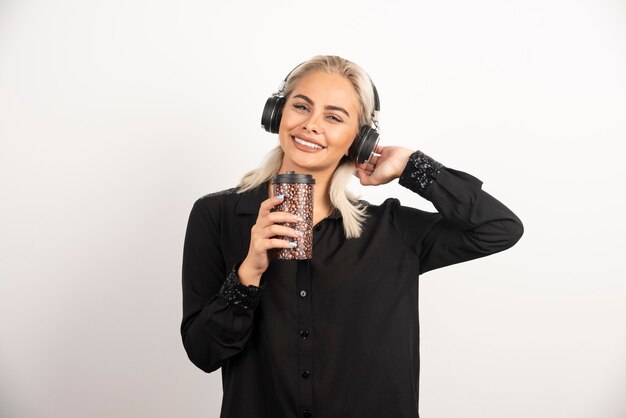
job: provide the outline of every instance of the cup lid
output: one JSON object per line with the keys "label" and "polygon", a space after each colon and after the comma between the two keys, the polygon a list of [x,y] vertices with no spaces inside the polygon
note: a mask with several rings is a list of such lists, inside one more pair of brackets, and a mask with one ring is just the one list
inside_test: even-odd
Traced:
{"label": "cup lid", "polygon": [[294,183],[315,184],[315,181],[312,175],[308,174],[295,173],[294,171],[288,171],[282,174],[277,174],[273,176],[271,182],[272,184],[285,183]]}

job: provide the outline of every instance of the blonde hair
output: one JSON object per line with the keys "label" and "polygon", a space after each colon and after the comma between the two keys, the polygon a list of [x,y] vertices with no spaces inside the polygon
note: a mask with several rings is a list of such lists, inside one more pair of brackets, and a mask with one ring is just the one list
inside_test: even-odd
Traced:
{"label": "blonde hair", "polygon": [[[310,59],[293,70],[286,80],[282,93],[286,99],[293,91],[298,82],[308,73],[318,71],[324,71],[331,74],[337,74],[345,77],[349,80],[356,91],[359,105],[359,125],[371,125],[376,123],[376,114],[374,108],[374,94],[371,81],[365,71],[355,64],[338,56],[323,56],[319,55]],[[361,235],[363,223],[367,216],[367,204],[345,188],[354,174],[354,162],[344,156],[340,161],[332,176],[329,189],[330,200],[333,207],[340,211],[343,219],[343,225],[346,238],[357,238]],[[256,187],[269,180],[279,171],[283,161],[284,153],[282,147],[278,146],[271,150],[260,167],[248,172],[243,176],[238,185],[238,193],[242,193]]]}

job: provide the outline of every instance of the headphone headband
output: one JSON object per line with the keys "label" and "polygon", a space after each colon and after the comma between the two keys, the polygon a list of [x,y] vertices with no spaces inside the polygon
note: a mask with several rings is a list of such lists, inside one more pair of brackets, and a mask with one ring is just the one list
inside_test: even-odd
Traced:
{"label": "headphone headband", "polygon": [[[307,62],[307,61],[301,63],[292,69],[287,75],[281,83],[278,90],[274,95],[276,97],[283,97],[284,89],[288,80],[290,75],[298,68]],[[374,112],[380,112],[380,102],[378,93],[375,85],[372,80],[368,74],[368,79],[369,79],[373,90],[374,96]]]}

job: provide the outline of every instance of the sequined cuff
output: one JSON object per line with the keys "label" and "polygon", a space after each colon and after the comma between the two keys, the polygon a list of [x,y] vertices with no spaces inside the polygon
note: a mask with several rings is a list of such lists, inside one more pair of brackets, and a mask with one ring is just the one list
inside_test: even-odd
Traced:
{"label": "sequined cuff", "polygon": [[429,156],[418,150],[411,155],[405,168],[399,179],[399,184],[423,196],[428,191],[429,187],[436,178],[444,166]]}
{"label": "sequined cuff", "polygon": [[237,275],[237,271],[240,263],[236,263],[220,289],[219,293],[226,301],[228,305],[232,305],[237,311],[242,312],[256,306],[260,297],[260,293],[261,289],[257,286],[251,285],[246,286],[241,283]]}

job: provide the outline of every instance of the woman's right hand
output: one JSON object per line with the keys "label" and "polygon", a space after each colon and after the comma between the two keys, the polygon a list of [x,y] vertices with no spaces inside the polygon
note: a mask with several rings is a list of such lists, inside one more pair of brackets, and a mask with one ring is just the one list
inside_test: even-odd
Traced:
{"label": "woman's right hand", "polygon": [[242,284],[249,285],[259,286],[262,274],[268,269],[270,259],[268,251],[274,248],[293,248],[290,242],[281,238],[272,238],[276,236],[301,237],[301,232],[289,227],[277,224],[278,223],[295,223],[303,220],[287,212],[271,212],[270,210],[277,205],[283,202],[284,196],[280,199],[277,197],[271,197],[261,203],[257,220],[251,231],[250,247],[246,257],[240,266],[237,274]]}

